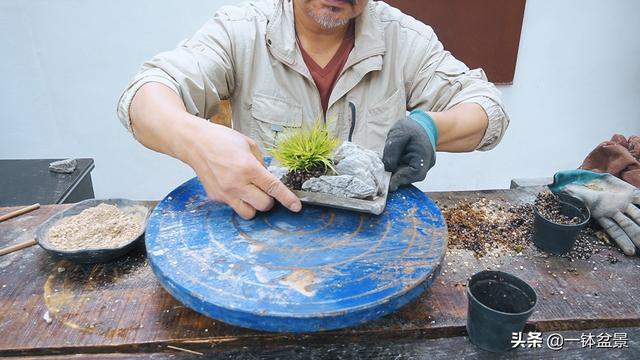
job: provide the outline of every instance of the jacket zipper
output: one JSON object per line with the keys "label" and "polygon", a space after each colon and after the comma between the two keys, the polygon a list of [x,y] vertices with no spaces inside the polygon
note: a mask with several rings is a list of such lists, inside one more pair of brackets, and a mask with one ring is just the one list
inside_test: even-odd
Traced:
{"label": "jacket zipper", "polygon": [[352,138],[355,127],[356,119],[356,110],[355,105],[353,102],[349,102],[349,107],[351,111],[351,121],[350,128],[348,136],[348,141],[352,143]]}

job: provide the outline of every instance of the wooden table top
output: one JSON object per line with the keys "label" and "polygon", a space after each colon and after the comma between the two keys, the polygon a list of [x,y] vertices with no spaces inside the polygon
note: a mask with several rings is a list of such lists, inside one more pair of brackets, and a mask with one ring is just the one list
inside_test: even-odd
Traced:
{"label": "wooden table top", "polygon": [[[74,264],[51,256],[38,246],[0,257],[0,356],[30,356],[80,353],[87,357],[136,358],[153,354],[156,358],[197,356],[170,346],[218,356],[222,358],[261,356],[269,358],[306,358],[315,351],[319,357],[342,353],[345,357],[372,356],[410,358],[437,354],[463,356],[486,356],[493,355],[478,350],[464,338],[466,317],[466,280],[475,272],[490,268],[510,272],[530,283],[539,294],[538,304],[525,330],[546,333],[568,331],[612,332],[621,327],[629,334],[629,349],[608,349],[607,354],[637,359],[640,321],[640,258],[617,255],[618,262],[611,265],[604,254],[613,250],[609,248],[587,260],[570,261],[561,257],[545,255],[532,247],[525,249],[521,255],[507,254],[477,258],[465,250],[449,249],[444,262],[444,272],[422,296],[393,314],[354,328],[327,332],[296,335],[260,332],[227,325],[200,315],[174,300],[159,284],[148,265],[143,248],[115,262],[95,265]],[[0,248],[29,239],[37,225],[70,205],[50,205],[0,224]],[[429,193],[442,205],[479,199],[493,200],[495,204],[518,204],[532,201],[539,189],[522,188],[510,190]],[[522,349],[507,356],[529,357],[535,354]],[[16,208],[0,208],[1,215]],[[151,208],[155,202],[143,202]],[[564,353],[550,351],[549,356]]]}

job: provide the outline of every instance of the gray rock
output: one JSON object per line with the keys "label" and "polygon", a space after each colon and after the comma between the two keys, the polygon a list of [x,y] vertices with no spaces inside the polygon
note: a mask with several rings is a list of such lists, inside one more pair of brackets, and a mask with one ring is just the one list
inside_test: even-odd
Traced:
{"label": "gray rock", "polygon": [[351,175],[358,178],[363,182],[377,188],[377,195],[382,193],[381,185],[384,181],[384,165],[378,155],[378,154],[359,145],[349,142],[344,142],[337,150],[334,158],[335,168],[338,175]]}
{"label": "gray rock", "polygon": [[270,173],[280,180],[282,180],[285,175],[289,172],[289,168],[287,167],[283,167],[272,165],[267,168]]}
{"label": "gray rock", "polygon": [[49,171],[57,173],[64,173],[69,174],[74,172],[77,166],[77,162],[76,159],[65,159],[67,160],[62,160],[51,162],[48,167]]}
{"label": "gray rock", "polygon": [[[378,195],[382,195],[385,190],[381,189],[384,179],[384,166],[378,155],[374,152],[363,147],[350,142],[345,142],[337,149],[333,159],[337,175],[333,176],[327,175],[316,178],[312,178],[303,183],[302,190],[312,192],[318,192],[330,194],[342,197],[365,199],[374,199]],[[272,173],[277,174],[277,169],[268,168]]]}
{"label": "gray rock", "polygon": [[352,175],[340,175],[336,176],[322,176],[318,178],[312,178],[304,182],[301,188],[306,191],[328,193],[338,196],[363,199],[372,197],[376,195],[378,191],[377,186],[367,183]]}

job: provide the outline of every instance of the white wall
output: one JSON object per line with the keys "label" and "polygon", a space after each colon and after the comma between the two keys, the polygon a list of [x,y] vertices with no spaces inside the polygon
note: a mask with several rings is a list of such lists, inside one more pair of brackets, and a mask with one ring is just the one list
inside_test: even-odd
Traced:
{"label": "white wall", "polygon": [[53,0],[0,0],[0,67],[4,75],[0,85],[0,123],[0,158],[21,158],[90,157],[95,159],[96,169],[92,172],[96,197],[126,197],[136,199],[159,199],[170,190],[194,174],[189,167],[169,157],[151,152],[137,143],[121,125],[117,119],[115,110],[118,97],[144,60],[161,51],[175,47],[178,42],[192,34],[222,5],[233,1],[177,0],[154,1],[150,0]]}
{"label": "white wall", "polygon": [[[0,67],[3,75],[0,84],[0,158],[93,157],[97,164],[92,176],[97,197],[126,197],[136,199],[158,199],[194,174],[187,166],[165,156],[153,153],[135,142],[119,123],[115,115],[115,105],[120,92],[143,61],[158,52],[171,48],[194,32],[221,4],[238,2],[233,0],[166,0],[161,2],[149,0],[56,0],[1,0],[0,5]],[[640,42],[636,37],[640,32],[640,22],[636,21],[640,6],[638,0],[564,0],[560,1],[528,0],[514,85],[502,86],[512,123],[502,143],[494,150],[487,153],[459,154],[439,154],[437,164],[421,187],[428,190],[451,190],[507,187],[511,178],[549,176],[558,169],[576,167],[594,146],[614,133],[640,134]]]}
{"label": "white wall", "polygon": [[420,187],[427,190],[445,190],[507,188],[511,178],[552,176],[557,170],[577,168],[589,152],[599,143],[610,138],[615,133],[640,135],[640,24],[636,19],[640,11],[640,1],[634,0],[603,1],[599,0],[527,0],[515,77],[513,85],[500,87],[511,118],[511,124],[502,142],[493,151],[468,154],[438,154],[437,163]]}

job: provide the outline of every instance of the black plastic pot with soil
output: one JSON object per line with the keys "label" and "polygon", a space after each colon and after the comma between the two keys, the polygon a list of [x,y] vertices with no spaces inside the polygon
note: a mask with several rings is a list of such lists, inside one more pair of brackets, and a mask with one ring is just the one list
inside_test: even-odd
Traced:
{"label": "black plastic pot with soil", "polygon": [[467,330],[470,341],[482,349],[494,352],[505,352],[512,349],[512,334],[522,332],[528,319],[533,312],[537,301],[537,296],[534,290],[524,281],[512,275],[498,271],[482,271],[472,276],[467,287],[468,308],[467,317]]}
{"label": "black plastic pot with soil", "polygon": [[554,254],[561,255],[567,253],[574,245],[579,232],[586,226],[590,219],[590,211],[580,200],[564,194],[541,193],[536,200],[534,208],[534,217],[533,240],[536,246],[543,250]]}

